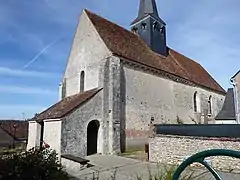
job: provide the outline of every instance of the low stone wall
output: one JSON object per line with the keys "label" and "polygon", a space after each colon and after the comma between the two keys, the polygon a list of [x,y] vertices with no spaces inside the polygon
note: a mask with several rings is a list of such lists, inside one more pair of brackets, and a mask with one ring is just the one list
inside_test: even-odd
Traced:
{"label": "low stone wall", "polygon": [[[228,149],[233,150],[240,151],[240,139],[224,138],[214,138],[194,137],[180,136],[162,135],[158,135],[154,137],[149,139],[149,161],[162,163],[169,164],[178,165],[182,163],[184,159],[195,154],[195,153],[200,152],[205,150],[216,149]],[[221,156],[208,158],[208,162],[212,165],[212,167],[218,170],[232,172],[240,172],[240,159],[233,158],[227,157]],[[192,165],[197,167],[197,164]]]}

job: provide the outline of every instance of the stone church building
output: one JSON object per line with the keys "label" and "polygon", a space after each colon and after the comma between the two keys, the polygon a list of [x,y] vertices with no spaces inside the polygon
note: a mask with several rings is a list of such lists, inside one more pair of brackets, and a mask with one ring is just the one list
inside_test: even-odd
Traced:
{"label": "stone church building", "polygon": [[165,23],[159,16],[155,0],[141,0],[137,18],[130,25],[130,31],[87,10],[82,11],[75,34],[67,64],[59,90],[60,94],[59,102],[38,114],[29,122],[29,130],[28,149],[46,143],[60,154],[71,154],[83,157],[94,153],[107,154],[114,154],[129,148],[142,146],[147,142],[149,124],[163,124],[172,123],[177,124],[188,123],[215,123],[214,118],[221,109],[225,98],[226,92],[201,65],[167,46],[166,39],[167,28]]}

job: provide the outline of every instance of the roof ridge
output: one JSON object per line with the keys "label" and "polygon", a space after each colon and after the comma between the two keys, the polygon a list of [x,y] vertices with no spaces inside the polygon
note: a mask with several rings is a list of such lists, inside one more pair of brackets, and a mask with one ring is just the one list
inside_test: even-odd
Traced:
{"label": "roof ridge", "polygon": [[134,33],[125,28],[94,13],[88,10],[85,10],[86,13],[98,32],[99,35],[113,55],[117,55],[136,62],[147,65],[180,77],[190,81],[197,85],[210,89],[214,91],[222,94],[226,94],[226,92],[221,86],[208,72],[201,64],[183,54],[180,53],[173,49],[168,47],[168,51],[172,52],[174,57],[169,54],[165,57],[151,50],[151,49],[143,39]]}
{"label": "roof ridge", "polygon": [[[42,112],[31,119],[34,121],[40,122],[45,119],[56,119],[64,117],[66,115],[73,110],[89,100],[91,97],[95,96],[98,92],[102,90],[104,88],[94,88],[87,91],[86,91],[80,93],[74,94],[63,99],[54,104],[47,109]],[[67,109],[66,107],[64,108],[65,105],[68,104]],[[69,102],[71,106],[69,106]],[[80,96],[82,95],[83,97]],[[78,99],[81,98],[83,99]],[[53,112],[50,111],[52,110]],[[79,101],[76,101],[77,100]]]}
{"label": "roof ridge", "polygon": [[[82,10],[85,11],[87,15],[91,15],[89,16],[93,15],[98,16],[100,18],[105,20],[106,21],[110,22],[115,25],[124,29],[128,31],[128,30],[121,26],[112,21],[109,20],[104,17],[103,17],[98,14],[91,11],[87,9]],[[91,18],[90,17],[90,19],[91,19]]]}
{"label": "roof ridge", "polygon": [[[134,38],[138,38],[138,40],[142,42],[145,46],[147,50],[162,58],[166,58],[166,57],[153,51],[145,42],[144,40],[137,35],[131,31],[125,28],[124,27],[117,24],[116,23],[105,18],[87,9],[84,9],[84,10],[87,14],[88,15],[94,15],[114,25],[120,28],[126,32],[131,34],[132,35],[136,37]],[[92,22],[92,18],[90,16],[89,19],[90,19],[94,26],[95,26],[93,22]],[[101,35],[100,36],[101,38]],[[111,52],[111,49],[110,50]]]}

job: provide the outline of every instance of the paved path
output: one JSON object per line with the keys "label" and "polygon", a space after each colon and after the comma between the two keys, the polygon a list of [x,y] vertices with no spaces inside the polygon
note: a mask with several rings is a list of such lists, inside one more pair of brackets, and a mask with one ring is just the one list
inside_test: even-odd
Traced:
{"label": "paved path", "polygon": [[[86,158],[90,160],[90,162],[93,166],[78,172],[68,171],[68,173],[75,177],[76,180],[92,180],[94,176],[95,177],[99,177],[99,180],[137,180],[137,175],[142,177],[143,179],[144,180],[148,180],[149,174],[148,170],[150,169],[153,174],[159,171],[159,167],[155,163],[143,162],[136,160],[117,156],[97,155],[93,155]],[[240,174],[219,173],[222,175],[223,180],[240,180]],[[199,178],[202,180],[214,180],[211,175],[207,174],[207,176],[203,178]],[[199,169],[198,172],[200,172]]]}

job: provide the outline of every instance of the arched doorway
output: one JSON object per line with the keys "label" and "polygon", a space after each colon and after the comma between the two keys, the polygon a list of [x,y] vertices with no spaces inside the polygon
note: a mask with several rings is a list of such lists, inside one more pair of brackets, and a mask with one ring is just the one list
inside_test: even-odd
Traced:
{"label": "arched doorway", "polygon": [[95,153],[97,153],[97,149],[98,135],[99,125],[99,121],[95,120],[93,121],[92,121],[88,124],[87,131],[87,155],[97,154]]}

